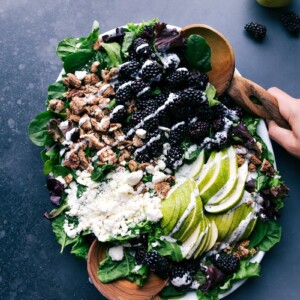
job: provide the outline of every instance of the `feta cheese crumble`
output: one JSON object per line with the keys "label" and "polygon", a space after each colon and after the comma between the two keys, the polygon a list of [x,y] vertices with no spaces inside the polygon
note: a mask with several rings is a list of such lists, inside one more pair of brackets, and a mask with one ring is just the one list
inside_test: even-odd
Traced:
{"label": "feta cheese crumble", "polygon": [[115,261],[121,261],[123,259],[124,255],[124,251],[123,246],[119,245],[121,246],[116,246],[109,248],[108,253],[108,254],[114,262]]}
{"label": "feta cheese crumble", "polygon": [[77,217],[78,223],[76,226],[66,220],[64,226],[64,230],[69,237],[73,238],[82,231],[90,231],[94,233],[98,240],[102,242],[107,241],[113,237],[122,236],[126,236],[134,234],[133,229],[136,225],[148,221],[157,222],[162,218],[161,205],[161,198],[152,196],[147,192],[143,194],[138,190],[136,191],[132,186],[134,179],[141,178],[140,172],[131,173],[121,167],[116,170],[108,175],[108,182],[95,183],[90,180],[88,172],[84,173],[84,182],[88,188],[82,194],[80,198],[77,197],[77,186],[75,182],[71,183],[68,189],[65,190],[68,195],[67,202],[70,209],[66,214],[72,217]]}

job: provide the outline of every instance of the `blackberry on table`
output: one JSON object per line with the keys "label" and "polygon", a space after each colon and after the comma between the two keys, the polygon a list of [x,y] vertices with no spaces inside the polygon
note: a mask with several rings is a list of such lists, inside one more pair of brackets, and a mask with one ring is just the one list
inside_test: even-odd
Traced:
{"label": "blackberry on table", "polygon": [[171,73],[166,77],[166,80],[168,84],[171,88],[177,89],[181,88],[185,86],[189,75],[189,71],[185,68],[178,68],[178,69]]}
{"label": "blackberry on table", "polygon": [[148,81],[159,81],[161,76],[162,70],[161,66],[155,61],[151,60],[147,60],[143,65],[140,71],[140,75],[143,80]]}
{"label": "blackberry on table", "polygon": [[281,19],[284,26],[288,31],[292,34],[298,35],[300,32],[300,17],[295,12],[291,11],[290,11],[282,14]]}
{"label": "blackberry on table", "polygon": [[124,105],[117,105],[112,111],[110,115],[110,121],[113,123],[122,123],[126,120],[127,116],[127,111]]}
{"label": "blackberry on table", "polygon": [[212,261],[215,266],[216,267],[223,272],[227,274],[232,274],[237,271],[240,265],[240,262],[238,258],[231,254],[228,254],[223,253],[219,254],[215,254],[217,255],[213,256]]}
{"label": "blackberry on table", "polygon": [[186,135],[186,125],[184,121],[176,124],[172,127],[169,133],[169,142],[171,145],[172,146],[180,145],[181,141],[182,142]]}
{"label": "blackberry on table", "polygon": [[178,167],[183,163],[182,160],[184,153],[184,152],[181,146],[174,146],[176,147],[171,147],[167,152],[165,156],[166,157],[164,161],[165,161],[166,167],[171,170],[175,170]]}
{"label": "blackberry on table", "polygon": [[192,140],[196,142],[201,141],[203,138],[208,136],[209,134],[210,126],[208,122],[206,121],[198,120],[190,124],[189,130],[189,134]]}
{"label": "blackberry on table", "polygon": [[148,42],[144,39],[139,37],[140,38],[136,38],[133,43],[133,48],[136,54],[140,57],[145,57],[150,55],[151,53],[151,49]]}
{"label": "blackberry on table", "polygon": [[134,61],[129,61],[119,66],[119,73],[122,77],[129,78],[134,78],[138,73],[140,66],[140,65],[138,62]]}
{"label": "blackberry on table", "polygon": [[124,105],[129,103],[131,99],[131,88],[130,83],[126,83],[122,85],[118,87],[118,89],[115,96],[116,102],[117,104],[121,104]]}
{"label": "blackberry on table", "polygon": [[204,103],[207,102],[207,98],[206,94],[202,91],[190,88],[189,88],[187,89],[186,89],[181,92],[181,96],[185,104],[195,106],[200,106]]}
{"label": "blackberry on table", "polygon": [[214,131],[221,131],[224,127],[225,123],[223,118],[218,118],[213,121],[213,126],[212,126]]}
{"label": "blackberry on table", "polygon": [[267,28],[265,26],[255,22],[250,22],[246,24],[244,28],[249,35],[255,39],[259,41],[262,41],[265,37],[267,32]]}
{"label": "blackberry on table", "polygon": [[202,90],[206,90],[205,89],[209,81],[209,79],[208,75],[204,72],[196,71],[192,71],[194,72],[190,72],[190,73],[187,80],[187,85],[190,87]]}

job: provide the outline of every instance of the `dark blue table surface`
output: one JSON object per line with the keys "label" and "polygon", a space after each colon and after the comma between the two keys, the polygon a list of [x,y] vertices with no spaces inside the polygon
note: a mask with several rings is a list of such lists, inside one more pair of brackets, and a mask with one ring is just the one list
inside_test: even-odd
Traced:
{"label": "dark blue table surface", "polygon": [[[40,149],[31,144],[26,135],[26,129],[33,116],[43,110],[48,85],[55,81],[62,67],[55,53],[55,45],[62,39],[68,36],[78,37],[89,34],[93,20],[99,20],[102,32],[129,22],[138,22],[156,17],[170,24],[184,26],[193,23],[206,23],[223,32],[233,46],[236,57],[236,66],[243,75],[265,87],[278,86],[296,97],[300,97],[300,38],[291,37],[283,28],[280,22],[281,9],[269,9],[261,7],[253,0],[167,1],[159,0],[145,1],[139,0],[117,1],[51,0],[0,0],[0,72],[1,76],[0,101],[0,240],[1,249],[0,264],[0,299],[20,300],[53,299],[103,299],[93,286],[89,283],[85,262],[76,259],[68,253],[60,254],[60,249],[51,230],[49,222],[43,218],[43,213],[51,209],[42,171],[42,162],[39,156]],[[300,299],[300,198],[300,182],[299,178],[300,162],[285,152],[281,147],[274,145],[277,162],[283,178],[291,190],[280,220],[283,228],[283,235],[281,243],[271,250],[263,260],[261,277],[250,280],[228,298],[233,299],[279,300],[286,299],[293,300]],[[265,24],[268,29],[267,37],[263,43],[256,43],[245,34],[243,27],[248,21],[256,21]],[[300,13],[300,2],[295,0],[292,8]]]}

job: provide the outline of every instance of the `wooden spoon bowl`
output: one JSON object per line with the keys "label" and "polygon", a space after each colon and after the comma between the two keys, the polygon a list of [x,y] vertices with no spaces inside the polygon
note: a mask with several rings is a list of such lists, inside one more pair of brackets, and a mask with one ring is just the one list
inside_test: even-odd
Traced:
{"label": "wooden spoon bowl", "polygon": [[137,286],[136,284],[125,279],[120,279],[110,283],[102,283],[99,278],[97,274],[99,264],[105,257],[106,249],[106,245],[95,240],[91,246],[88,255],[88,260],[87,265],[89,277],[94,285],[103,296],[110,300],[144,300],[151,299],[158,300],[160,299],[157,295],[165,286],[169,280],[164,280],[155,275],[152,271],[147,280],[142,287]]}
{"label": "wooden spoon bowl", "polygon": [[[279,110],[277,100],[263,88],[257,84],[243,77],[234,74],[235,68],[235,60],[233,50],[226,37],[213,28],[203,24],[194,24],[184,27],[182,30],[183,34],[187,37],[192,34],[198,34],[204,37],[207,41],[211,49],[211,60],[212,70],[208,73],[210,81],[215,87],[217,91],[217,95],[221,95],[226,90],[227,93],[235,102],[246,110],[262,118],[269,120],[273,120],[280,126],[284,128],[290,129],[290,126],[282,116]],[[259,103],[253,101],[253,96]]]}

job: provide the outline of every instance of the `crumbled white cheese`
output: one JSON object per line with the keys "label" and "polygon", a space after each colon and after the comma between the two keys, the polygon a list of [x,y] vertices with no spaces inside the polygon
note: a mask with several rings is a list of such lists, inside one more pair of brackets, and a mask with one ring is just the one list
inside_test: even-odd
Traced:
{"label": "crumbled white cheese", "polygon": [[141,170],[137,170],[139,171],[133,172],[127,175],[127,177],[126,181],[130,186],[134,186],[139,183],[143,176],[143,171]]}
{"label": "crumbled white cheese", "polygon": [[124,255],[124,251],[123,246],[119,245],[121,246],[117,246],[109,248],[108,253],[108,254],[114,262],[115,261],[121,261],[123,259]]}
{"label": "crumbled white cheese", "polygon": [[75,71],[75,76],[78,80],[82,80],[86,77],[87,73],[87,71]]}
{"label": "crumbled white cheese", "polygon": [[156,172],[155,172],[153,176],[152,181],[155,184],[161,182],[167,179],[169,176],[162,172],[158,171]]}
{"label": "crumbled white cheese", "polygon": [[[64,229],[68,236],[72,238],[82,231],[89,231],[94,233],[98,240],[103,242],[117,236],[127,236],[131,234],[133,229],[136,225],[148,220],[154,222],[158,222],[162,217],[161,208],[161,200],[159,197],[151,196],[149,192],[142,194],[135,191],[128,183],[129,172],[123,168],[119,168],[107,176],[108,182],[96,183],[91,181],[89,173],[84,171],[79,174],[81,182],[86,184],[87,188],[82,194],[80,198],[77,197],[77,185],[73,181],[69,186],[69,188],[65,190],[68,195],[67,199],[67,203],[69,207],[68,215],[77,218],[78,222],[76,226],[66,220],[64,225]],[[144,173],[140,172],[140,176]]]}
{"label": "crumbled white cheese", "polygon": [[155,170],[153,165],[150,165],[146,167],[146,172],[149,174],[154,174],[154,172]]}
{"label": "crumbled white cheese", "polygon": [[146,135],[147,131],[141,128],[136,130],[136,135],[142,139],[146,138]]}

